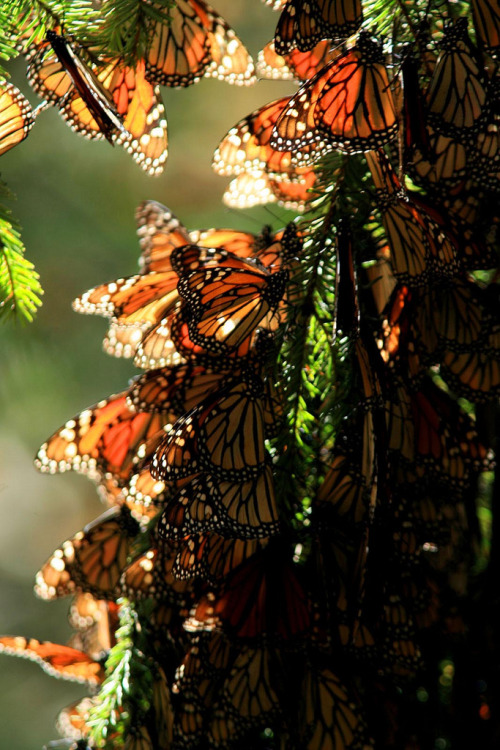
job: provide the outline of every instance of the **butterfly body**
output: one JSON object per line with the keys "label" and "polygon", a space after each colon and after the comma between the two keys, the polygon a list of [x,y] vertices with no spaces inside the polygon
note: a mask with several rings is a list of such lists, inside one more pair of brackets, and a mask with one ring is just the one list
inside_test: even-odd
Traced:
{"label": "butterfly body", "polygon": [[113,145],[112,135],[118,131],[126,134],[126,130],[110,96],[91,69],[77,56],[67,39],[53,31],[49,30],[46,37],[59,60],[70,77],[75,87],[97,122],[101,131],[109,142]]}

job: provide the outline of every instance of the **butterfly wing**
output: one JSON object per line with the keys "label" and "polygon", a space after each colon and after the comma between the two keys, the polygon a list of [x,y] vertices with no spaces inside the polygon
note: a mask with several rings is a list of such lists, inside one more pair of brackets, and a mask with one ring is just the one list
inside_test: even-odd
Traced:
{"label": "butterfly wing", "polygon": [[0,84],[0,155],[9,150],[26,138],[34,124],[35,118],[30,104],[20,91],[12,84],[3,80]]}
{"label": "butterfly wing", "polygon": [[89,593],[100,599],[114,599],[120,592],[119,581],[131,551],[132,543],[139,531],[139,526],[126,508],[114,507],[105,512],[57,549],[36,575],[35,593],[41,598],[49,600],[73,594],[80,591]]}

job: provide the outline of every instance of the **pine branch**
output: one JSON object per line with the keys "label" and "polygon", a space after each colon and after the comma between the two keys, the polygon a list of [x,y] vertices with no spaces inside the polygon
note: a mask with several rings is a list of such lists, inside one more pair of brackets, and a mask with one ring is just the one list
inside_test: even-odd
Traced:
{"label": "pine branch", "polygon": [[[14,221],[8,209],[0,205],[0,318],[5,319],[13,315],[26,321],[32,321],[37,308],[41,303],[40,297],[43,291],[39,282],[39,276],[34,269],[33,264],[24,257],[25,249],[20,236],[19,226]],[[6,191],[3,185],[4,194]]]}
{"label": "pine branch", "polygon": [[119,614],[120,626],[116,633],[117,644],[110,651],[106,664],[107,676],[99,692],[99,701],[90,711],[89,726],[91,730],[91,736],[97,747],[115,748],[121,746],[132,724],[139,723],[149,710],[151,702],[153,679],[152,661],[144,653],[146,647],[145,636],[141,629],[138,612],[125,601],[121,606]]}

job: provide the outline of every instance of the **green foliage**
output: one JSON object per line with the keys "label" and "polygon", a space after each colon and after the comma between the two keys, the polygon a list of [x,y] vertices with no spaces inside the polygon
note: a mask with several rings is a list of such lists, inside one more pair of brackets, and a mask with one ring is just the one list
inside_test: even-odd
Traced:
{"label": "green foliage", "polygon": [[[0,319],[14,316],[28,321],[32,321],[37,308],[41,303],[40,297],[43,292],[39,280],[39,276],[34,269],[34,265],[24,257],[25,249],[20,234],[20,229],[9,211],[4,205],[0,205]],[[5,198],[9,195],[5,185],[0,183],[1,192]]]}
{"label": "green foliage", "polygon": [[142,0],[104,0],[101,9],[102,22],[97,33],[93,36],[92,40],[99,48],[112,54],[119,55],[125,62],[132,63],[143,57],[150,42],[152,25],[158,22],[169,23],[169,8],[173,6],[172,0],[164,0],[156,5],[152,5]]}
{"label": "green foliage", "polygon": [[152,663],[145,654],[147,646],[146,636],[140,624],[138,612],[124,601],[119,612],[120,626],[116,632],[117,643],[110,651],[106,664],[107,677],[100,690],[98,703],[91,709],[89,723],[92,738],[98,747],[113,748],[122,746],[132,719],[136,726],[141,723],[141,717],[145,716],[150,707],[153,679]]}

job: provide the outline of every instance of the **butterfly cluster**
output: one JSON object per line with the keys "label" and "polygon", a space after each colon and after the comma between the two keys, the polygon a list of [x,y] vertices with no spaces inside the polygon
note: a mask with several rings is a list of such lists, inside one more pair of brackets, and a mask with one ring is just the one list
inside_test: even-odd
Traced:
{"label": "butterfly cluster", "polygon": [[[480,476],[494,468],[492,439],[483,421],[500,392],[500,341],[497,224],[497,92],[498,15],[487,0],[473,2],[475,46],[469,38],[465,17],[439,24],[435,41],[422,22],[413,45],[395,43],[391,61],[384,46],[364,28],[362,3],[343,0],[282,0],[270,3],[280,14],[275,36],[258,57],[261,74],[302,81],[297,94],[262,107],[232,128],[214,153],[215,170],[235,177],[235,203],[268,189],[279,203],[297,208],[311,202],[316,212],[275,232],[267,226],[257,235],[231,229],[188,230],[169,209],[152,200],[138,206],[139,272],[92,288],[73,301],[75,311],[108,318],[104,349],[113,356],[129,358],[143,371],[122,391],[72,417],[41,446],[35,462],[42,473],[81,472],[96,484],[107,510],[60,546],[36,575],[36,593],[44,599],[72,596],[70,619],[75,634],[68,647],[11,636],[0,638],[0,651],[35,659],[46,671],[98,688],[104,679],[103,660],[110,653],[103,689],[64,710],[57,725],[69,742],[95,743],[90,727],[104,722],[106,747],[117,746],[125,734],[125,750],[281,747],[334,750],[430,746],[429,717],[415,713],[417,683],[435,691],[434,677],[444,657],[466,643],[477,533],[475,500]],[[147,697],[122,687],[118,654],[137,666],[134,685],[148,685]],[[200,52],[200,70],[218,71]],[[488,702],[483,688],[480,718]]]}
{"label": "butterfly cluster", "polygon": [[26,138],[38,114],[49,106],[56,106],[63,118],[74,131],[89,139],[106,139],[113,145],[121,145],[141,168],[151,175],[160,175],[163,171],[168,154],[167,120],[159,86],[186,87],[204,78],[215,78],[236,85],[251,85],[255,80],[253,60],[231,27],[213,8],[202,0],[179,0],[169,10],[166,18],[158,14],[167,12],[162,3],[148,2],[150,15],[149,42],[144,56],[133,65],[126,64],[124,56],[104,55],[92,41],[80,42],[64,34],[61,26],[55,26],[42,37],[33,33],[32,22],[24,31],[14,30],[17,48],[28,60],[27,76],[30,84],[43,101],[35,110],[17,88],[6,82],[0,82],[0,155]]}

